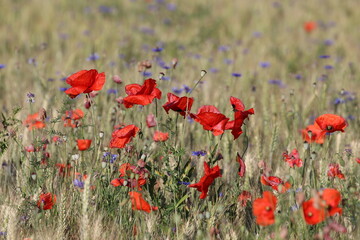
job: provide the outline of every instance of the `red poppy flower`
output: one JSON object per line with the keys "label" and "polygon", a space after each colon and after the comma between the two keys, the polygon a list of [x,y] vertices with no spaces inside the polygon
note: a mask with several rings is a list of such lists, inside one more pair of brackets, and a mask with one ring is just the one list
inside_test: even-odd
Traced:
{"label": "red poppy flower", "polygon": [[360,164],[360,158],[356,158],[356,162]]}
{"label": "red poppy flower", "polygon": [[305,220],[307,224],[313,225],[321,222],[325,220],[328,216],[332,216],[336,214],[342,214],[342,208],[337,207],[341,201],[341,196],[340,192],[335,189],[324,189],[316,195],[316,197],[310,199],[310,200],[303,203],[303,211]]}
{"label": "red poppy flower", "polygon": [[72,175],[71,174],[71,168],[72,168],[71,164],[67,164],[67,165],[61,163],[57,163],[56,166],[59,170],[59,173],[58,174],[63,177],[68,176]]}
{"label": "red poppy flower", "polygon": [[289,155],[288,152],[284,152],[283,155],[284,161],[286,161],[289,165],[290,167],[294,167],[296,165],[297,167],[301,167],[303,164],[303,162],[301,158],[300,160],[299,154],[297,150],[298,149],[293,149],[293,150]]}
{"label": "red poppy flower", "polygon": [[148,127],[148,128],[155,127],[157,123],[156,122],[155,116],[153,114],[149,114],[146,119],[146,123]]}
{"label": "red poppy flower", "polygon": [[240,177],[244,177],[246,169],[246,167],[245,163],[239,154],[238,152],[237,154],[236,161],[238,162],[240,166],[239,167],[238,174]]}
{"label": "red poppy flower", "polygon": [[80,139],[78,140],[77,141],[77,145],[79,150],[82,151],[89,149],[92,142],[92,140],[86,139]]}
{"label": "red poppy flower", "polygon": [[254,201],[253,204],[253,213],[256,218],[256,221],[258,225],[265,226],[270,225],[275,223],[275,216],[274,212],[276,208],[277,200],[276,196],[274,196],[271,192],[267,191],[266,190],[263,194],[263,198],[259,198]]}
{"label": "red poppy flower", "polygon": [[126,186],[131,188],[135,188],[136,186],[140,191],[142,185],[146,184],[146,180],[148,177],[149,173],[147,169],[145,168],[145,164],[138,164],[138,166],[131,165],[130,163],[125,163],[120,166],[119,170],[120,174],[119,178],[117,178],[111,181],[111,185],[116,186],[114,187],[121,186]]}
{"label": "red poppy flower", "polygon": [[141,193],[133,191],[132,190],[129,194],[132,204],[132,209],[135,210],[139,210],[144,211],[148,213],[152,212],[150,211],[154,211],[158,210],[158,207],[152,206],[147,202],[144,200]]}
{"label": "red poppy flower", "polygon": [[129,125],[119,129],[115,130],[112,134],[112,138],[110,142],[110,148],[124,148],[126,144],[128,144],[140,129],[134,125]]}
{"label": "red poppy flower", "polygon": [[53,206],[56,202],[56,195],[54,194],[48,193],[44,193],[39,196],[39,201],[38,199],[37,205],[40,209],[47,210],[52,209]]}
{"label": "red poppy flower", "polygon": [[337,131],[345,132],[344,131],[344,130],[347,126],[347,124],[346,120],[342,117],[337,115],[331,114],[324,114],[315,119],[315,123],[318,125],[321,130],[326,132],[327,133],[331,133]]}
{"label": "red poppy flower", "polygon": [[214,106],[210,105],[206,105],[201,107],[200,107],[197,114],[190,114],[191,117],[202,125],[204,130],[207,130],[212,131],[213,135],[216,136],[223,134],[226,125],[229,120],[225,115],[221,114],[219,110]]}
{"label": "red poppy flower", "polygon": [[309,33],[316,29],[317,25],[316,22],[310,21],[309,22],[305,22],[303,28],[304,26],[304,30]]}
{"label": "red poppy flower", "polygon": [[142,105],[144,106],[150,104],[154,99],[155,98],[161,99],[161,91],[157,88],[156,87],[156,80],[152,79],[146,79],[143,85],[135,84],[130,84],[125,86],[125,90],[128,95],[127,97],[123,98],[123,103],[126,108],[130,108],[135,104]]}
{"label": "red poppy flower", "polygon": [[324,142],[326,132],[321,130],[319,126],[315,123],[314,125],[310,125],[306,127],[307,128],[302,130],[302,134],[304,141],[308,142],[309,143],[315,142],[319,144],[323,144]]}
{"label": "red poppy flower", "polygon": [[68,97],[74,98],[80,94],[83,93],[89,93],[93,91],[100,91],[105,83],[106,79],[105,78],[105,74],[104,72],[99,74],[97,70],[93,69],[89,70],[82,70],[70,76],[66,79],[66,83],[72,86],[64,92],[70,96]]}
{"label": "red poppy flower", "polygon": [[78,127],[79,123],[78,119],[79,120],[84,117],[84,112],[80,109],[76,109],[74,110],[70,110],[66,111],[64,117],[63,115],[62,119],[64,122],[64,127],[71,127],[73,128]]}
{"label": "red poppy flower", "polygon": [[345,177],[343,173],[341,172],[339,164],[335,163],[330,163],[328,169],[327,176],[334,178],[336,177],[340,179],[345,179]]}
{"label": "red poppy flower", "polygon": [[245,107],[241,100],[237,98],[233,97],[230,97],[230,102],[233,108],[234,114],[234,120],[228,122],[226,125],[225,129],[229,130],[229,129],[233,130],[231,132],[234,137],[234,140],[238,138],[242,133],[242,126],[244,122],[244,120],[248,118],[249,115],[253,115],[254,113],[254,109],[252,108],[245,111]]}
{"label": "red poppy flower", "polygon": [[327,205],[327,209],[330,216],[332,216],[336,214],[336,213],[341,214],[342,214],[342,208],[339,208],[338,205],[340,204],[341,200],[341,196],[340,192],[335,189],[324,189],[321,194],[321,198],[325,201]]}
{"label": "red poppy flower", "polygon": [[[269,186],[270,186],[275,190],[281,193],[283,193],[290,189],[291,188],[291,184],[288,182],[284,182],[281,178],[274,176],[270,176],[268,177],[262,174],[260,180],[262,184]],[[279,190],[279,186],[281,187]]]}
{"label": "red poppy flower", "polygon": [[238,196],[238,200],[241,204],[242,207],[245,207],[247,203],[247,201],[251,201],[252,197],[250,192],[246,191],[242,191],[242,193]]}
{"label": "red poppy flower", "polygon": [[310,200],[306,201],[302,204],[303,212],[306,223],[310,225],[314,225],[319,223],[325,220],[326,216],[326,212],[324,207],[320,204],[320,200],[318,199],[311,198]]}
{"label": "red poppy flower", "polygon": [[190,184],[189,187],[191,187],[196,188],[200,193],[201,191],[200,199],[202,199],[206,198],[208,191],[209,187],[213,182],[216,179],[214,178],[222,177],[221,172],[221,171],[218,165],[212,168],[208,167],[210,166],[205,162],[204,163],[204,175],[200,180],[199,182],[194,184]]}
{"label": "red poppy flower", "polygon": [[168,100],[167,101],[163,106],[163,107],[167,113],[171,110],[177,112],[185,118],[186,115],[190,112],[194,99],[183,96],[184,97],[179,97],[171,93],[168,93],[167,96]]}
{"label": "red poppy flower", "polygon": [[159,132],[161,131],[155,131],[153,138],[154,141],[157,142],[163,142],[167,140],[168,140],[169,136],[169,133]]}
{"label": "red poppy flower", "polygon": [[46,125],[43,120],[42,118],[41,120],[39,113],[34,113],[36,114],[29,114],[25,120],[24,119],[23,124],[30,130],[34,129],[32,128],[39,129],[44,128]]}

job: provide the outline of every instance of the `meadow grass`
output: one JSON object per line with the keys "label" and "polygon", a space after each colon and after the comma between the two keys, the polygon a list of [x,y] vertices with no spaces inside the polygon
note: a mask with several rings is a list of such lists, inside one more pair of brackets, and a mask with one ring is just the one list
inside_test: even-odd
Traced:
{"label": "meadow grass", "polygon": [[[85,1],[3,0],[0,10],[1,33],[0,66],[0,102],[1,108],[0,141],[1,159],[0,178],[0,239],[271,239],[313,239],[316,234],[322,240],[326,225],[334,221],[346,228],[346,233],[332,232],[333,239],[359,239],[359,217],[360,201],[358,176],[360,167],[355,159],[360,157],[359,126],[360,113],[357,96],[360,87],[358,63],[360,59],[359,39],[360,35],[356,28],[360,18],[356,13],[357,1],[313,0],[275,2],[260,0],[224,1],[208,0],[186,1],[140,1]],[[235,141],[229,130],[220,136],[214,136],[199,124],[171,110],[167,115],[162,106],[166,101],[166,94],[185,85],[195,89],[178,95],[194,97],[193,114],[203,105],[215,105],[221,112],[233,120],[233,109],[229,101],[231,95],[243,101],[247,109],[254,108],[255,114],[250,116],[243,127],[243,134]],[[316,225],[307,225],[304,219],[301,206],[296,205],[299,193],[304,193],[307,200],[323,188],[334,188],[341,192],[343,213]],[[271,170],[270,175],[279,177],[292,184],[291,190],[281,194],[273,190],[278,199],[274,225],[258,226],[252,212],[252,202],[271,187],[260,184],[260,176],[264,171],[258,165],[262,160]],[[145,200],[160,209],[149,213],[133,210],[128,192],[134,190],[124,186],[114,187],[109,183],[119,176],[119,167],[124,163],[136,165],[139,159],[144,159],[149,176],[141,192]],[[69,87],[65,80],[68,76],[83,69],[95,69],[106,74],[106,82],[89,109],[84,108],[85,93],[72,100],[60,89]],[[142,84],[148,77],[138,70],[138,62],[150,60],[153,66],[145,71],[157,80],[157,86],[162,92],[162,98],[149,105],[126,108],[114,99],[126,96],[124,85],[135,83]],[[344,132],[337,132],[326,137],[324,144],[311,143],[306,147],[300,131],[314,122],[314,118],[327,113],[336,114],[346,118],[348,125]],[[178,182],[198,182],[203,175],[203,161],[220,166],[223,176],[214,180],[205,199],[199,199],[199,192]],[[141,130],[125,149],[108,148],[114,126],[135,124]],[[47,111],[46,128],[29,130],[22,124],[28,115],[38,112],[42,107]],[[62,118],[67,110],[81,108],[85,114],[78,128],[64,127]],[[305,163],[302,168],[290,168],[283,160],[283,152],[297,149]],[[37,205],[40,193],[56,193],[57,201],[51,210],[41,210]],[[338,163],[346,179],[331,178],[327,176],[329,163]],[[237,152],[243,157],[246,167],[245,178],[238,177]],[[170,136],[166,142],[153,142],[154,130],[168,132]],[[75,172],[88,175],[82,190],[74,185]],[[91,147],[85,151],[78,151],[76,139],[92,139]],[[242,191],[249,191],[253,198],[243,207],[237,198]],[[25,152],[25,146],[42,147],[46,138],[50,142],[45,151]],[[148,114],[156,115],[157,124],[156,128],[147,128],[145,121]],[[311,32],[306,32],[302,26],[308,21],[315,21],[318,26]],[[57,163],[71,164],[71,170],[60,175]],[[104,152],[118,155],[113,164],[103,157]],[[121,77],[123,84],[116,84],[112,79],[115,74]],[[50,154],[46,165],[40,163],[46,151]],[[206,151],[206,156],[193,156],[192,151]],[[173,58],[179,60],[176,68],[171,67]],[[51,142],[54,136],[60,136],[60,143]],[[28,93],[34,93],[34,102],[29,101]],[[96,52],[96,60],[86,60]],[[207,72],[198,84],[203,69]],[[158,78],[161,71],[165,74],[163,80]],[[241,77],[233,77],[232,73],[241,73]],[[163,48],[160,52],[153,51],[155,47]]]}

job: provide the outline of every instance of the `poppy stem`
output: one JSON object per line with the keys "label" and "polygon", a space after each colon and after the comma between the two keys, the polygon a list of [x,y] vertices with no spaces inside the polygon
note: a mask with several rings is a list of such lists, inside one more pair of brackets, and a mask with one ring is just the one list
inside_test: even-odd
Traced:
{"label": "poppy stem", "polygon": [[191,88],[188,94],[188,96],[189,96],[201,81],[204,77],[206,74],[202,74],[198,81],[197,81],[193,87],[194,88]]}

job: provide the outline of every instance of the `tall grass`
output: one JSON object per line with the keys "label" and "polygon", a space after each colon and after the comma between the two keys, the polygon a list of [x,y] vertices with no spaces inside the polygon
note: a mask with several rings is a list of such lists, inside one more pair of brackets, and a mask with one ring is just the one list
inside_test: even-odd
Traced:
{"label": "tall grass", "polygon": [[[278,240],[286,228],[288,239],[310,239],[322,232],[330,220],[314,226],[306,225],[301,208],[296,210],[296,197],[300,190],[308,200],[316,189],[335,188],[341,192],[343,215],[331,218],[346,227],[347,234],[332,233],[333,239],[358,239],[360,235],[358,227],[359,215],[359,165],[354,159],[360,156],[359,136],[360,116],[357,96],[360,84],[357,64],[360,60],[357,25],[360,19],[356,12],[357,0],[350,0],[345,2],[312,0],[277,2],[259,0],[227,1],[206,0],[190,1],[41,1],[5,1],[1,3],[0,13],[1,31],[0,64],[7,65],[0,69],[0,103],[1,107],[0,142],[2,168],[0,172],[0,231],[5,239],[153,239],[267,239],[271,236]],[[225,115],[232,119],[233,113],[229,98],[233,96],[241,99],[247,108],[255,108],[255,115],[250,116],[243,127],[244,133],[235,141],[229,131],[221,136],[214,136],[199,125],[170,111],[168,115],[161,107],[166,101],[166,94],[174,88],[193,87],[199,79],[203,69],[208,72],[194,90],[186,95],[195,98],[192,113],[204,105],[214,105]],[[279,200],[275,224],[266,227],[258,226],[252,213],[252,202],[242,207],[237,198],[243,190],[251,192],[253,201],[271,188],[260,183],[259,161],[264,161],[272,170],[270,174],[291,182],[292,188],[284,194],[275,193]],[[118,167],[124,163],[136,164],[141,157],[146,161],[150,176],[142,191],[144,199],[160,210],[148,213],[132,210],[127,187],[114,187],[109,183],[119,175]],[[80,70],[93,68],[106,73],[107,81],[88,111],[84,106],[85,94],[71,100],[60,88],[69,87],[63,79]],[[135,83],[142,84],[145,77],[138,70],[138,61],[152,61],[151,73],[163,95],[161,100],[143,107],[136,106],[128,109],[114,99],[126,96],[124,85]],[[324,113],[338,114],[347,119],[349,125],[344,133],[330,134],[323,145],[312,143],[306,150],[300,131]],[[222,177],[215,180],[206,199],[199,199],[199,192],[178,182],[198,182],[203,175],[203,161],[218,164],[222,170]],[[134,124],[142,130],[129,145],[132,149],[109,149],[109,143],[114,126],[119,124]],[[42,108],[47,111],[46,128],[29,130],[21,123],[27,116]],[[62,118],[67,110],[81,108],[85,114],[78,128],[64,128]],[[155,143],[152,139],[154,128],[147,128],[145,121],[149,113],[157,114],[157,130],[170,133],[169,141]],[[306,167],[292,169],[283,161],[282,152],[298,148]],[[57,201],[52,210],[41,210],[37,205],[39,195],[44,192],[57,194]],[[45,139],[50,140],[46,152],[51,153],[46,165],[41,164],[42,152],[25,152],[25,147],[31,144],[39,148]],[[328,178],[327,173],[329,163],[339,163],[345,176],[345,180]],[[244,179],[237,175],[238,164],[235,160],[237,152],[243,155],[247,171]],[[92,139],[91,149],[81,152],[77,150],[76,139]],[[75,172],[89,175],[82,190],[74,186]],[[102,164],[104,151],[119,155],[114,163]],[[316,20],[318,27],[311,33],[304,32],[303,23]],[[72,164],[68,174],[60,175],[56,163]],[[350,91],[354,97],[338,104],[333,103],[338,98],[346,99],[341,91]],[[26,102],[28,92],[35,93],[35,103]],[[193,156],[192,151],[206,150],[207,156]],[[119,75],[124,83],[117,84],[111,80],[114,75]],[[92,62],[85,60],[95,52],[100,58]],[[160,57],[170,68],[165,70],[158,62]],[[161,71],[171,80],[157,80]],[[57,144],[51,141],[55,134],[63,140]],[[171,67],[172,58],[179,59],[176,68]],[[268,67],[260,66],[261,61],[271,63]],[[163,47],[161,52],[151,51],[156,47]],[[242,77],[234,77],[231,73],[241,73]],[[114,94],[107,92],[110,88],[116,90]],[[319,58],[327,54],[330,58]]]}

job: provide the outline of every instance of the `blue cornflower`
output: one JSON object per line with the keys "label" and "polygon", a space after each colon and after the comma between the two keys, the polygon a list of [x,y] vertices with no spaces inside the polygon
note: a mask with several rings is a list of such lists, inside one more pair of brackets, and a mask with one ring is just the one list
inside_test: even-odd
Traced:
{"label": "blue cornflower", "polygon": [[107,94],[115,94],[116,95],[118,91],[115,89],[108,89],[107,92]]}
{"label": "blue cornflower", "polygon": [[103,13],[107,14],[112,13],[113,9],[113,8],[108,6],[102,5],[100,6],[99,6],[98,10],[102,13]]}
{"label": "blue cornflower", "polygon": [[191,116],[187,116],[187,120],[189,123],[193,123],[194,121],[194,120]]}
{"label": "blue cornflower", "polygon": [[219,46],[218,50],[224,52],[228,51],[230,48],[229,46],[223,45],[221,46]]}
{"label": "blue cornflower", "polygon": [[192,156],[203,156],[207,155],[207,152],[203,150],[199,150],[201,151],[192,151]]}
{"label": "blue cornflower", "polygon": [[325,64],[324,69],[330,70],[333,69],[333,66],[331,65],[326,65]]}
{"label": "blue cornflower", "polygon": [[281,87],[285,87],[285,86],[281,80],[269,80],[268,83],[273,85],[277,85]]}
{"label": "blue cornflower", "polygon": [[167,9],[170,11],[175,11],[177,8],[176,4],[172,3],[168,3],[167,5]]}
{"label": "blue cornflower", "polygon": [[260,67],[265,68],[266,68],[270,67],[270,63],[268,62],[261,62],[259,63]]}
{"label": "blue cornflower", "polygon": [[32,64],[31,65],[37,66],[37,62],[35,58],[29,58],[28,60],[28,64]]}
{"label": "blue cornflower", "polygon": [[49,79],[46,81],[52,82],[56,80],[53,78],[47,78]]}
{"label": "blue cornflower", "polygon": [[235,77],[241,77],[243,75],[240,73],[232,73],[232,76]]}
{"label": "blue cornflower", "polygon": [[330,58],[330,55],[323,55],[319,56],[319,58],[325,59]]}
{"label": "blue cornflower", "polygon": [[0,236],[6,236],[7,234],[7,232],[0,232]]}
{"label": "blue cornflower", "polygon": [[350,115],[346,118],[349,120],[355,120],[357,118],[355,116],[351,115]]}
{"label": "blue cornflower", "polygon": [[189,86],[185,85],[183,85],[183,89],[184,89],[186,93],[188,93],[192,90]]}
{"label": "blue cornflower", "polygon": [[160,52],[164,49],[160,47],[155,47],[157,48],[153,48],[152,51],[155,52]]}
{"label": "blue cornflower", "polygon": [[178,181],[178,184],[183,185],[189,185],[192,183],[188,182]]}
{"label": "blue cornflower", "polygon": [[6,65],[4,64],[0,64],[0,69],[2,69],[6,67]]}
{"label": "blue cornflower", "polygon": [[60,87],[59,90],[63,92],[64,92],[69,89],[65,87]]}
{"label": "blue cornflower", "polygon": [[150,72],[144,72],[142,73],[144,77],[151,77],[152,75],[152,73]]}
{"label": "blue cornflower", "polygon": [[172,93],[173,92],[178,95],[181,94],[184,89],[180,88],[173,87],[172,89]]}
{"label": "blue cornflower", "polygon": [[78,179],[75,179],[73,182],[73,183],[75,187],[80,187],[78,188],[83,189],[85,184],[84,183],[84,182]]}
{"label": "blue cornflower", "polygon": [[168,76],[162,76],[161,80],[165,81],[169,81],[171,78]]}
{"label": "blue cornflower", "polygon": [[229,59],[224,59],[224,63],[228,65],[232,64],[233,62],[233,60]]}
{"label": "blue cornflower", "polygon": [[346,102],[344,100],[340,98],[336,98],[333,102],[334,105],[337,105]]}
{"label": "blue cornflower", "polygon": [[210,68],[209,71],[213,73],[217,73],[219,70],[216,68]]}
{"label": "blue cornflower", "polygon": [[113,164],[119,155],[117,154],[112,154],[109,152],[104,152],[103,155],[103,160],[108,161],[112,164],[112,162]]}
{"label": "blue cornflower", "polygon": [[328,46],[329,46],[333,45],[334,41],[330,39],[328,39],[324,41],[324,44]]}
{"label": "blue cornflower", "polygon": [[60,78],[60,81],[66,81],[67,77],[62,77],[64,78]]}
{"label": "blue cornflower", "polygon": [[303,78],[301,74],[296,74],[295,77],[297,80],[301,80]]}
{"label": "blue cornflower", "polygon": [[91,54],[86,60],[89,61],[95,61],[99,59],[101,57],[96,53]]}

